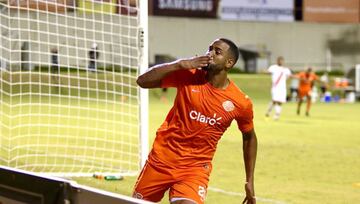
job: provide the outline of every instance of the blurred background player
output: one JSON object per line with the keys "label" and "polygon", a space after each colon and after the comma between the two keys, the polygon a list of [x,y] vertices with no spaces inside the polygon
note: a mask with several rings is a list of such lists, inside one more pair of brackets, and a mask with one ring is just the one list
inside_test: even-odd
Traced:
{"label": "blurred background player", "polygon": [[51,54],[51,59],[50,57],[51,65],[51,78],[53,82],[52,83],[56,85],[53,85],[55,92],[60,92],[60,85],[59,87],[60,79],[59,75],[60,73],[60,69],[58,55],[58,49],[55,47],[54,47],[50,50]]}
{"label": "blurred background player", "polygon": [[272,84],[271,92],[272,100],[269,105],[268,109],[265,115],[267,117],[269,117],[271,112],[274,106],[275,110],[274,119],[277,120],[279,119],[281,111],[281,105],[286,102],[287,93],[286,82],[287,78],[291,76],[291,71],[287,68],[283,66],[284,62],[284,58],[280,55],[277,59],[277,64],[273,65],[270,66],[267,71],[271,74]]}
{"label": "blurred background player", "polygon": [[325,98],[325,93],[327,92],[329,84],[329,80],[328,73],[326,70],[320,78],[320,91],[321,89],[320,97],[321,101],[325,101],[324,96]]}
{"label": "blurred background player", "polygon": [[297,101],[298,90],[299,86],[299,79],[295,77],[292,77],[290,83],[290,95],[289,93],[288,101]]}
{"label": "blurred background player", "polygon": [[246,195],[244,202],[250,204],[256,203],[254,188],[254,173],[257,148],[257,140],[253,124],[253,110],[251,100],[236,86],[234,82],[228,79],[228,72],[235,64],[239,56],[238,48],[232,41],[221,38],[216,40],[210,45],[206,55],[185,59],[181,59],[170,63],[166,63],[155,66],[142,75],[138,77],[137,82],[140,87],[145,88],[176,87],[177,93],[174,104],[161,127],[157,130],[157,134],[147,161],[135,185],[133,196],[142,199],[157,202],[161,200],[165,193],[169,188],[169,199],[172,204],[202,204],[205,200],[209,179],[212,167],[212,161],[218,141],[234,119],[237,121],[238,127],[243,135],[243,148],[246,179],[245,187]]}
{"label": "blurred background player", "polygon": [[167,94],[167,90],[168,92],[167,88],[162,88],[161,93],[160,100],[165,103],[168,103]]}
{"label": "blurred background player", "polygon": [[[155,57],[155,65],[160,64],[171,62],[176,60],[176,58],[170,55],[164,54],[156,54]],[[168,88],[162,88],[161,91],[159,98],[163,103],[168,103]]]}
{"label": "blurred background player", "polygon": [[58,74],[59,72],[59,67],[58,52],[57,47],[56,49],[55,47],[51,49],[51,72],[55,74]]}
{"label": "blurred background player", "polygon": [[88,55],[89,59],[88,70],[92,72],[95,72],[97,68],[97,59],[99,58],[100,54],[98,50],[98,46],[97,43],[93,43],[90,50],[89,51]]}
{"label": "blurred background player", "polygon": [[309,116],[309,113],[312,101],[311,95],[311,91],[313,87],[314,83],[314,82],[318,80],[318,76],[314,73],[313,74],[312,69],[310,66],[305,72],[301,72],[297,74],[297,76],[299,79],[300,84],[299,85],[298,99],[297,114],[300,115],[300,110],[304,97],[306,97],[307,104],[306,109],[306,116]]}

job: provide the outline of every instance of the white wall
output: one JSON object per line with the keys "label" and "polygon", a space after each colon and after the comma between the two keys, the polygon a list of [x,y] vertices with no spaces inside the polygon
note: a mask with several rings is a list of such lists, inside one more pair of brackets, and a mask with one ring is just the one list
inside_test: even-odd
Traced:
{"label": "white wall", "polygon": [[[284,56],[289,67],[300,68],[307,65],[323,69],[326,64],[326,50],[329,40],[342,38],[345,32],[351,30],[360,31],[360,26],[357,24],[327,24],[296,22],[289,23],[257,22],[223,21],[215,19],[202,19],[171,17],[159,17],[151,16],[149,19],[149,50],[150,62],[154,62],[154,54],[169,54],[178,57],[186,57],[204,53],[211,42],[218,37],[223,37],[231,39],[239,46],[249,46],[258,47],[265,46],[271,53],[270,63],[275,62],[276,57],[280,55]],[[352,65],[360,62],[360,55],[355,53],[348,55],[332,56],[332,62],[336,68],[341,66],[346,69]]]}
{"label": "white wall", "polygon": [[[326,50],[328,46],[328,41],[341,39],[351,44],[360,43],[360,24],[327,24],[295,22],[290,23],[223,21],[216,19],[182,18],[178,17],[163,17],[149,16],[149,62],[154,63],[155,54],[169,54],[175,57],[187,57],[205,53],[210,43],[216,38],[223,37],[233,40],[238,46],[245,47],[266,48],[271,54],[269,63],[274,63],[277,56],[281,55],[285,57],[285,61],[290,68],[301,69],[305,66],[313,66],[318,69],[324,69],[326,65]],[[56,19],[52,16],[38,15],[21,13],[19,21],[15,20],[14,15],[11,19],[1,18],[2,26],[10,26],[13,32],[20,28],[24,31],[12,38],[8,36],[1,36],[1,54],[3,58],[9,59],[13,62],[19,61],[21,41],[34,41],[32,49],[36,51],[32,57],[37,63],[49,63],[49,50],[54,43],[60,45],[60,61],[67,65],[86,66],[87,52],[93,41],[97,41],[101,50],[100,61],[107,63],[117,63],[121,61],[133,61],[118,54],[121,52],[113,44],[122,43],[133,44],[121,39],[122,35],[131,34],[134,43],[137,39],[135,29],[130,28],[126,25],[121,27],[120,24],[129,22],[117,17],[95,15],[91,17],[95,23],[89,23],[86,19],[73,16],[64,17],[60,16]],[[334,67],[347,69],[355,64],[360,63],[360,51],[339,53],[331,57]],[[54,25],[49,26],[33,23],[29,26],[29,17],[36,21],[37,18],[48,18],[48,22],[64,24],[69,23],[73,28],[56,31]],[[31,31],[44,30],[46,34],[37,34]],[[105,19],[112,24],[102,23],[98,19]],[[5,28],[1,27],[2,34],[7,32]],[[138,52],[135,47],[131,52]],[[39,42],[44,43],[38,47]],[[86,32],[86,28],[91,30]]]}

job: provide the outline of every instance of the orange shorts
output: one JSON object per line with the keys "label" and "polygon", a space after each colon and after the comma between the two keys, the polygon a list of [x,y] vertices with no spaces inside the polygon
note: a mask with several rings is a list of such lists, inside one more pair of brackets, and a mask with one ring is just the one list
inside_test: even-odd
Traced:
{"label": "orange shorts", "polygon": [[298,92],[298,97],[301,99],[306,96],[310,96],[310,93],[311,89],[299,89]]}
{"label": "orange shorts", "polygon": [[154,202],[159,202],[163,197],[165,192],[169,189],[169,198],[170,202],[179,199],[184,199],[191,200],[198,204],[203,204],[205,199],[207,190],[210,173],[212,168],[210,164],[198,167],[184,168],[178,169],[180,168],[167,167],[163,165],[158,164],[154,165],[148,162],[147,161],[139,176],[134,188],[133,197]]}

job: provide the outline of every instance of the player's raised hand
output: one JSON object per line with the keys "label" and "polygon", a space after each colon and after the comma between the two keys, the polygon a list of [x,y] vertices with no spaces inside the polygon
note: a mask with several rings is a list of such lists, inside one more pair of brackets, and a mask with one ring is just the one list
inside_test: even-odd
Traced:
{"label": "player's raised hand", "polygon": [[206,55],[201,55],[203,56],[197,56],[190,58],[178,60],[180,61],[178,62],[181,68],[185,69],[189,69],[200,68],[208,66],[208,65],[210,61],[210,57]]}

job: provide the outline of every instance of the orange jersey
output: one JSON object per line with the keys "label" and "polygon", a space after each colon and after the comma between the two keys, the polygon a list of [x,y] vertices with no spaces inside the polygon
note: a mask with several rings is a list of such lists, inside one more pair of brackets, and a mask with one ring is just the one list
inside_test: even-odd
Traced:
{"label": "orange jersey", "polygon": [[247,132],[253,129],[253,116],[252,103],[250,99],[231,81],[226,89],[218,89],[214,87],[206,81],[206,72],[197,68],[192,70],[181,70],[171,73],[162,80],[162,87],[177,87],[177,93],[174,104],[163,123],[157,131],[152,150],[149,155],[149,163],[158,162],[173,166],[180,166],[184,167],[191,166],[198,166],[210,163],[215,152],[218,141],[234,119],[237,121],[238,127],[242,132]]}
{"label": "orange jersey", "polygon": [[310,91],[311,90],[313,81],[318,80],[318,76],[316,74],[312,73],[307,74],[306,72],[301,72],[296,75],[299,77],[299,90],[308,91]]}

